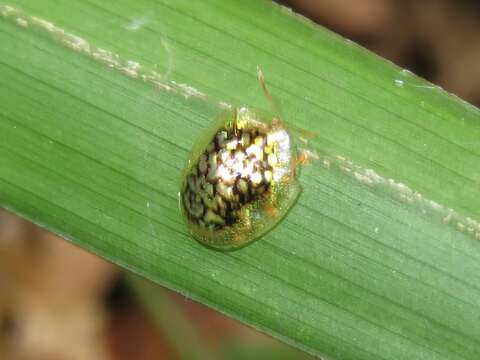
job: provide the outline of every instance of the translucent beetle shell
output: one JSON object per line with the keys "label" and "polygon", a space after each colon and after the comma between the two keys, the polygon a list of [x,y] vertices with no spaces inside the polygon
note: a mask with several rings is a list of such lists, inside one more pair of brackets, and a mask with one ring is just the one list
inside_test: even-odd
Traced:
{"label": "translucent beetle shell", "polygon": [[300,187],[297,180],[296,153],[292,138],[278,118],[257,110],[241,107],[226,111],[195,145],[184,171],[179,200],[182,212],[192,235],[203,244],[217,249],[228,250],[244,246],[256,239],[276,225],[294,203],[300,191]]}

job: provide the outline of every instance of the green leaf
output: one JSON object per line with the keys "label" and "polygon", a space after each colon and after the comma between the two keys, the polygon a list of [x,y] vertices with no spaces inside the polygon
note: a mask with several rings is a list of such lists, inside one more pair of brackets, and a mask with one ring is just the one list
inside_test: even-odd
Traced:
{"label": "green leaf", "polygon": [[[210,0],[206,1],[91,1],[19,0],[0,6],[0,205],[126,268],[210,306],[311,353],[337,359],[477,359],[480,352],[480,113],[476,108],[277,5],[263,1]],[[279,100],[283,117],[299,137],[309,135],[308,144],[298,142],[310,152],[310,163],[301,170],[303,191],[298,202],[281,224],[252,246],[230,253],[215,252],[200,245],[189,236],[177,206],[180,175],[192,144],[219,112],[221,103],[269,108],[256,79],[257,65],[264,71],[271,93]]]}

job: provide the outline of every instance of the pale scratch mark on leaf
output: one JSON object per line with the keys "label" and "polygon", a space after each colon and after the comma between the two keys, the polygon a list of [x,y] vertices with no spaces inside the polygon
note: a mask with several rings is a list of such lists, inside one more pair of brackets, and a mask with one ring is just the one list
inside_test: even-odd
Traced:
{"label": "pale scratch mark on leaf", "polygon": [[[208,97],[197,89],[190,85],[167,80],[173,67],[172,60],[172,51],[167,41],[163,37],[160,41],[167,54],[167,72],[163,75],[151,69],[146,69],[140,62],[134,59],[124,59],[113,51],[95,46],[86,39],[69,32],[49,21],[36,16],[31,16],[24,14],[13,6],[7,5],[0,5],[0,14],[4,19],[12,21],[15,24],[22,27],[28,27],[47,34],[53,40],[69,48],[74,51],[90,58],[133,79],[139,79],[147,83],[152,85],[159,90],[171,92],[182,96],[187,99],[192,97],[205,99]],[[217,105],[223,108],[225,103],[221,102]]]}
{"label": "pale scratch mark on leaf", "polygon": [[[396,199],[404,203],[415,207],[424,214],[428,214],[435,217],[442,223],[450,226],[474,239],[480,240],[480,221],[464,215],[455,210],[426,197],[422,194],[409,187],[408,185],[391,178],[383,177],[374,170],[360,167],[341,155],[332,156],[316,153],[319,158],[313,158],[319,164],[328,170],[337,170],[364,185],[381,190]],[[378,231],[376,227],[375,232]]]}

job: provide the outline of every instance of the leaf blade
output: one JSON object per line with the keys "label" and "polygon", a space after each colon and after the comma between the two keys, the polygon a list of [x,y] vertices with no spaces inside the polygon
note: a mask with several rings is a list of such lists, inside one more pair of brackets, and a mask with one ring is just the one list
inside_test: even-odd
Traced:
{"label": "leaf blade", "polygon": [[[417,86],[430,86],[359,48],[267,3],[250,2],[248,7],[212,1],[206,4],[129,2],[95,4],[88,2],[55,3],[19,1],[21,8],[126,59],[138,60],[147,69],[155,64],[177,81],[229,102],[264,107],[255,79],[255,67],[261,64],[272,92],[279,98],[287,120],[318,135],[309,142],[332,166],[315,164],[302,170],[304,193],[285,221],[258,243],[231,254],[215,253],[198,245],[188,235],[177,210],[178,177],[191,145],[218,110],[216,103],[160,91],[94,61],[50,39],[48,35],[0,21],[0,57],[1,75],[0,104],[2,205],[123,266],[313,353],[348,359],[474,358],[479,349],[478,298],[479,244],[469,232],[468,218],[475,224],[480,212],[478,193],[479,174],[477,136],[480,132],[479,112],[440,91]],[[142,13],[152,16],[139,33],[123,29]],[[358,169],[372,169],[386,181],[371,187]],[[444,224],[450,206],[459,216]],[[295,35],[307,42],[294,46]],[[447,213],[436,211],[431,199]],[[405,84],[401,88],[394,83],[399,77]],[[422,195],[418,200],[407,189]],[[161,45],[162,36],[170,45]],[[247,60],[238,62],[238,53]],[[349,175],[341,166],[358,175]]]}

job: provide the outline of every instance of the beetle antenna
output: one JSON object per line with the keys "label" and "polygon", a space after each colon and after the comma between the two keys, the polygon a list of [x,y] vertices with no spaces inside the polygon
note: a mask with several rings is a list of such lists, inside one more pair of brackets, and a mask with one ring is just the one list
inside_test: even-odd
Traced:
{"label": "beetle antenna", "polygon": [[272,97],[267,87],[266,83],[265,78],[261,69],[258,65],[257,67],[257,78],[263,91],[265,96],[269,102],[271,107],[273,111],[276,116],[279,116],[280,112],[279,109],[278,104]]}

